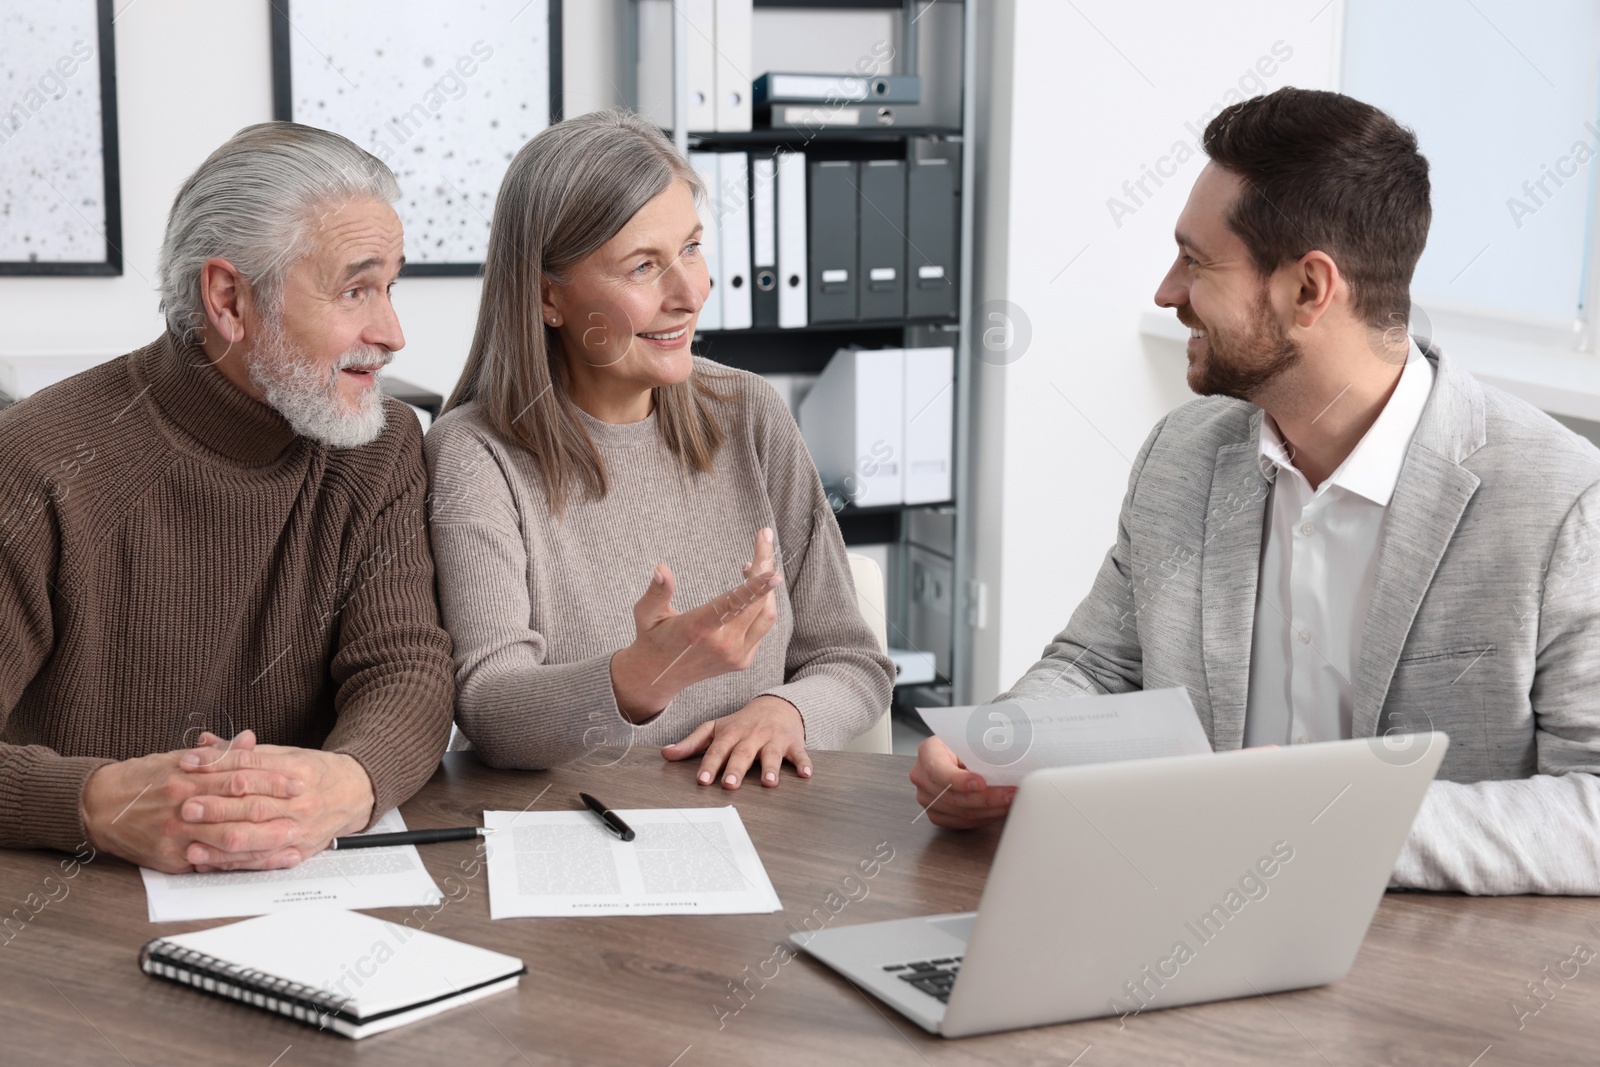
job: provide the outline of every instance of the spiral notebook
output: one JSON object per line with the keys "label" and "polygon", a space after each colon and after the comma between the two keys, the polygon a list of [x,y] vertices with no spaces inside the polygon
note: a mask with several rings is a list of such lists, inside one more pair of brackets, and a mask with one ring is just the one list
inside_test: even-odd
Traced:
{"label": "spiral notebook", "polygon": [[144,973],[173,980],[210,994],[236,1000],[356,1039],[376,1034],[514,987],[527,969],[520,959],[362,914],[333,908],[310,908],[260,917],[198,932],[152,940],[141,949],[140,966]]}

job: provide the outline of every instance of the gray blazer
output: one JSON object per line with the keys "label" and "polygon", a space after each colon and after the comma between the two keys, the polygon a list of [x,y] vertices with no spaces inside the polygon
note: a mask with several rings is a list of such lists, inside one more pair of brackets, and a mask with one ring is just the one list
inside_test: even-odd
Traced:
{"label": "gray blazer", "polygon": [[[1354,688],[1353,734],[1439,729],[1453,742],[1396,871],[1396,883],[1479,892],[1600,892],[1600,779],[1600,660],[1600,566],[1596,566],[1596,522],[1600,520],[1600,451],[1529,404],[1477,381],[1434,348],[1421,346],[1438,371],[1389,505]],[[1001,700],[1184,686],[1216,750],[1242,745],[1259,565],[1269,486],[1256,457],[1262,409],[1243,401],[1205,397],[1177,409],[1156,425],[1134,462],[1116,539],[1088,596],[1036,665]],[[1578,834],[1565,844],[1588,853],[1580,862],[1531,854],[1525,819]]]}

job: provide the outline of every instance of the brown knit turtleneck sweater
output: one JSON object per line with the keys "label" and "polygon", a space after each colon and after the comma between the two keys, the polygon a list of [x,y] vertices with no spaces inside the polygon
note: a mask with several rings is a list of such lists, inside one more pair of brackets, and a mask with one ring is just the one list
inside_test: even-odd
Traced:
{"label": "brown knit turtleneck sweater", "polygon": [[205,728],[224,736],[252,728],[263,743],[323,748],[356,757],[372,779],[376,815],[408,798],[430,776],[447,742],[454,697],[449,639],[439,626],[424,509],[426,482],[418,423],[403,405],[388,399],[388,425],[375,443],[332,451],[296,435],[282,417],[231,385],[198,349],[168,337],[34,395],[0,414],[0,846],[73,848],[85,839],[80,797],[88,774],[104,763],[193,745]]}

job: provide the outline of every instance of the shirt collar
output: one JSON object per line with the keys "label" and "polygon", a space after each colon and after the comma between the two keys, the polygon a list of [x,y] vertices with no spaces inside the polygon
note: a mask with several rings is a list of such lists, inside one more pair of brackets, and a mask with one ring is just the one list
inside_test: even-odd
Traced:
{"label": "shirt collar", "polygon": [[[1419,423],[1433,384],[1435,370],[1412,339],[1407,361],[1396,387],[1378,417],[1350,454],[1325,482],[1355,493],[1381,506],[1387,506],[1391,498],[1412,437]],[[1286,444],[1271,416],[1263,411],[1258,446],[1258,461],[1265,476],[1272,482],[1279,469],[1294,469]]]}

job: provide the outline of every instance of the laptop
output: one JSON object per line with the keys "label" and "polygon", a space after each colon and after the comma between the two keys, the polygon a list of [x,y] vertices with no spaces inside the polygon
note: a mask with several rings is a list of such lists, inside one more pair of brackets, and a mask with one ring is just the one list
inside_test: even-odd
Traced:
{"label": "laptop", "polygon": [[1039,770],[1022,779],[977,911],[797,932],[791,942],[930,1032],[957,1037],[1291,990],[1331,983],[1347,974],[1379,904],[1416,813],[1449,745],[1444,733],[1434,732]]}

